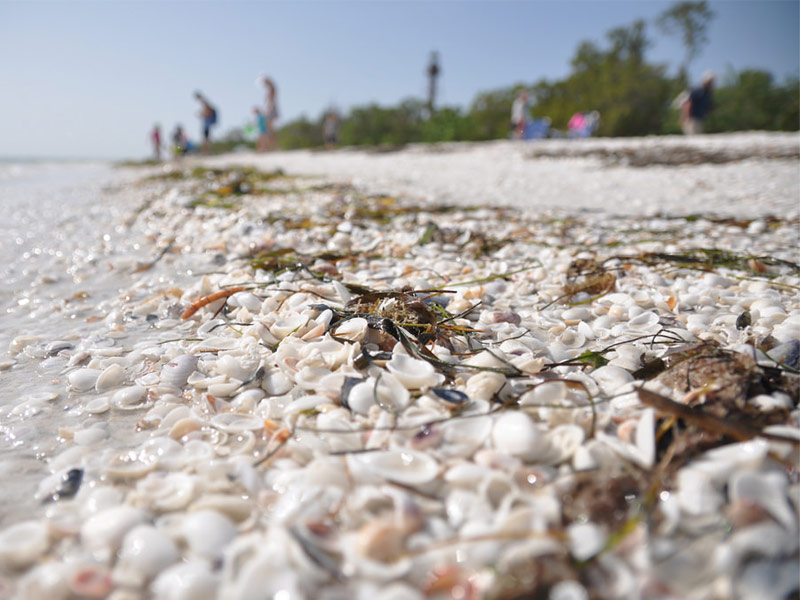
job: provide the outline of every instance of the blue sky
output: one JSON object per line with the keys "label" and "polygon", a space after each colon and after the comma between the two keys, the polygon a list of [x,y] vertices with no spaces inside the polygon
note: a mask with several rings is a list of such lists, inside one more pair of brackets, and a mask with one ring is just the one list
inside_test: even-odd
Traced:
{"label": "blue sky", "polygon": [[[253,83],[261,72],[277,81],[282,122],[304,115],[315,119],[331,104],[342,110],[372,102],[389,105],[409,96],[424,97],[426,86],[424,71],[430,52],[437,49],[441,56],[440,103],[467,107],[478,92],[517,83],[565,77],[578,42],[587,39],[603,44],[606,31],[644,18],[652,43],[647,59],[668,64],[674,74],[684,53],[678,39],[663,36],[652,23],[671,1],[487,1],[391,2],[387,1],[177,2],[0,2],[0,156],[113,158],[145,156],[149,151],[147,133],[156,121],[168,132],[180,121],[194,139],[200,130],[193,91],[200,88],[220,110],[219,133],[248,121],[253,106],[263,102],[263,91]],[[693,78],[709,67],[723,76],[728,69],[763,68],[779,78],[798,73],[800,16],[797,1],[740,1],[710,2],[715,17],[709,29],[709,42],[691,68]]]}

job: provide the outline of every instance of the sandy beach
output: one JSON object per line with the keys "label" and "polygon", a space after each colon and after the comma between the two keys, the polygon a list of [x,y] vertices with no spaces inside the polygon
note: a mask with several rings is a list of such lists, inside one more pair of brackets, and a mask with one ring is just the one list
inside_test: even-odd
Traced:
{"label": "sandy beach", "polygon": [[0,163],[0,278],[0,471],[6,484],[0,514],[0,597],[27,599],[365,598],[387,600],[434,598],[668,599],[787,598],[798,593],[800,321],[800,135],[746,133],[711,136],[483,143],[192,157],[155,167],[120,169],[104,163]]}

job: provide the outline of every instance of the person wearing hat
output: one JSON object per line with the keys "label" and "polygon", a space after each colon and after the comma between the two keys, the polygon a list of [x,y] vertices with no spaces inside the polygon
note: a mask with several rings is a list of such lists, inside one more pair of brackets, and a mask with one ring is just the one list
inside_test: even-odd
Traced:
{"label": "person wearing hat", "polygon": [[684,134],[691,135],[702,133],[703,127],[703,121],[707,115],[713,108],[712,88],[714,83],[714,74],[707,70],[703,75],[701,81],[701,86],[692,90],[682,105],[681,123]]}

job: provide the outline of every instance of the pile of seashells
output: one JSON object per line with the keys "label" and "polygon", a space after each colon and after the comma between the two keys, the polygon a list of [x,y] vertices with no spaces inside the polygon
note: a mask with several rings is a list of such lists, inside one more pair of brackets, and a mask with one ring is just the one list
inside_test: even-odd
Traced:
{"label": "pile of seashells", "polygon": [[[144,183],[152,199],[131,219],[131,226],[151,238],[153,262],[126,266],[131,288],[106,310],[93,335],[45,349],[67,360],[64,381],[75,422],[60,428],[58,450],[46,457],[50,474],[39,486],[36,511],[0,531],[0,564],[9,592],[26,599],[96,598],[177,600],[273,598],[364,598],[389,600],[539,597],[559,600],[599,598],[784,598],[798,593],[800,270],[792,261],[798,223],[769,219],[746,222],[700,218],[514,213],[502,208],[455,208],[366,195],[353,187],[248,170],[202,170]],[[4,418],[9,425],[52,398],[35,396]],[[15,339],[9,351],[14,355],[46,343],[32,337]]]}

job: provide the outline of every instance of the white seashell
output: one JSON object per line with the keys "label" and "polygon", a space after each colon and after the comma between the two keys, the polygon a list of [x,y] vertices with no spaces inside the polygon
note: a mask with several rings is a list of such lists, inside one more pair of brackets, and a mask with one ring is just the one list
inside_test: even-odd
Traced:
{"label": "white seashell", "polygon": [[[69,567],[62,563],[54,561],[48,561],[36,565],[24,573],[17,582],[15,588],[15,598],[27,600],[66,600],[71,596],[67,581],[69,576]],[[4,587],[3,591],[11,591]]]}
{"label": "white seashell", "polygon": [[226,546],[236,535],[236,529],[232,521],[218,512],[211,510],[204,510],[190,513],[185,516],[181,524],[180,531],[188,546],[191,553],[199,557],[214,560],[220,558]]}
{"label": "white seashell", "polygon": [[75,370],[69,373],[68,378],[71,388],[76,391],[87,391],[92,389],[95,385],[102,371],[95,369],[84,368]]}
{"label": "white seashell", "polygon": [[677,476],[677,490],[674,494],[677,498],[678,504],[682,510],[690,515],[715,514],[723,503],[723,499],[713,484],[712,478],[701,470],[691,466],[679,470]]}
{"label": "white seashell", "polygon": [[158,461],[159,457],[131,451],[126,453],[115,456],[105,465],[104,473],[112,479],[121,481],[140,478],[144,476],[155,469]]}
{"label": "white seashell", "polygon": [[180,558],[177,546],[167,534],[150,525],[139,525],[130,530],[125,537],[120,550],[117,565],[114,571],[114,577],[115,583],[138,587],[155,576],[165,568],[174,563]]}
{"label": "white seashell", "polygon": [[85,413],[92,414],[100,414],[105,412],[109,410],[110,406],[110,400],[106,397],[100,397],[92,400],[85,405],[83,409]]}
{"label": "white seashell", "polygon": [[47,526],[45,522],[29,520],[14,524],[0,532],[0,565],[8,569],[20,569],[28,567],[40,558],[49,549],[49,536]]}
{"label": "white seashell", "polygon": [[195,476],[184,473],[172,473],[165,475],[158,473],[152,473],[137,483],[133,502],[158,512],[169,512],[184,509],[192,500],[196,494]]}
{"label": "white seashell", "polygon": [[82,429],[74,432],[73,439],[75,444],[83,446],[89,446],[94,444],[107,438],[109,434],[103,427],[91,427],[86,429]]}
{"label": "white seashell", "polygon": [[190,561],[174,565],[161,572],[151,586],[154,600],[215,600],[217,596],[217,590],[219,583],[219,577],[210,571],[207,562],[190,560]]}
{"label": "white seashell", "polygon": [[565,580],[559,582],[551,588],[548,598],[548,600],[589,600],[589,594],[585,587],[575,580]]}
{"label": "white seashell", "polygon": [[547,432],[545,438],[550,448],[547,462],[554,464],[559,464],[565,461],[571,460],[575,452],[581,445],[585,438],[585,432],[580,426],[569,424],[557,425],[554,429]]}
{"label": "white seashell", "polygon": [[442,454],[449,457],[468,457],[481,447],[492,431],[492,418],[484,416],[470,418],[447,421],[440,426],[444,442],[441,448]]}
{"label": "white seashell", "polygon": [[375,397],[375,384],[374,380],[370,378],[368,380],[358,384],[351,389],[347,399],[347,406],[355,413],[366,415],[371,407],[376,404]]}
{"label": "white seashell", "polygon": [[628,320],[628,326],[635,329],[646,329],[658,325],[659,319],[657,313],[650,311],[644,311]]}
{"label": "white seashell", "polygon": [[606,365],[595,370],[591,373],[591,377],[596,381],[602,392],[606,395],[611,396],[621,387],[625,384],[635,380],[633,375],[624,369],[616,366]]}
{"label": "white seashell", "polygon": [[146,388],[140,385],[133,385],[118,390],[112,395],[111,402],[114,407],[122,409],[136,408],[141,406],[145,399]]}
{"label": "white seashell", "polygon": [[23,351],[27,346],[40,340],[41,338],[37,336],[27,336],[23,335],[14,338],[9,344],[9,354],[13,356]]}
{"label": "white seashell", "polygon": [[376,402],[380,407],[389,412],[398,413],[407,407],[410,401],[410,395],[408,391],[398,379],[390,373],[382,373],[375,388]]}
{"label": "white seashell", "polygon": [[149,514],[143,510],[127,505],[119,505],[97,513],[86,521],[81,528],[80,533],[81,539],[88,549],[94,553],[106,555],[117,550],[127,532],[137,525],[143,523],[149,518]]}
{"label": "white seashell", "polygon": [[387,368],[406,389],[421,389],[440,385],[444,380],[444,376],[436,372],[432,364],[426,361],[415,359],[403,353],[395,352],[390,360],[386,365]]}
{"label": "white seashell", "polygon": [[567,328],[559,335],[558,339],[563,346],[567,348],[574,349],[583,347],[586,342],[586,336],[576,329],[571,328]]}
{"label": "white seashell", "polygon": [[238,389],[242,387],[242,382],[238,380],[230,380],[232,381],[209,384],[207,388],[207,392],[214,397],[227,397],[235,393]]}
{"label": "white seashell", "polygon": [[243,360],[243,357],[228,354],[220,356],[216,363],[215,368],[216,373],[241,381],[249,380],[253,375],[252,361]]}
{"label": "white seashell", "polygon": [[83,598],[106,598],[111,592],[114,586],[111,573],[105,566],[98,564],[90,564],[80,566],[69,576],[69,584],[70,598],[74,597]]}
{"label": "white seashell", "polygon": [[483,371],[472,375],[467,382],[465,392],[473,400],[490,401],[498,391],[502,388],[506,381],[506,377],[500,373]]}
{"label": "white seashell", "polygon": [[329,369],[322,367],[309,365],[302,368],[295,374],[294,378],[297,385],[304,390],[315,390],[319,389],[321,380],[332,373]]}
{"label": "white seashell", "polygon": [[318,395],[309,395],[297,399],[289,403],[285,408],[283,412],[284,417],[294,414],[313,409],[319,405],[329,403],[330,401],[327,397]]}
{"label": "white seashell", "polygon": [[550,381],[539,384],[531,390],[522,395],[520,399],[520,405],[525,406],[548,405],[553,405],[557,404],[563,399],[567,397],[568,392],[568,388],[566,383],[562,381]]}
{"label": "white seashell", "polygon": [[261,387],[269,396],[281,396],[287,394],[293,387],[293,383],[280,371],[273,371],[264,376]]}
{"label": "white seashell", "polygon": [[251,312],[255,314],[260,312],[262,304],[262,299],[247,291],[241,291],[243,292],[238,292],[229,297],[228,304],[234,307],[245,307]]}
{"label": "white seashell", "polygon": [[204,336],[214,331],[219,331],[220,327],[224,326],[227,321],[224,319],[219,318],[215,318],[210,320],[203,323],[198,327],[197,332],[198,336]]}
{"label": "white seashell", "polygon": [[279,319],[269,328],[270,333],[279,340],[280,340],[288,336],[292,333],[300,329],[308,322],[308,317],[305,315],[300,313],[296,313],[288,317]]}
{"label": "white seashell", "polygon": [[170,429],[168,436],[175,440],[179,440],[185,436],[202,428],[203,424],[195,418],[188,417],[177,421]]}
{"label": "white seashell", "polygon": [[438,462],[428,454],[408,449],[399,449],[373,452],[348,456],[348,458],[365,467],[370,471],[392,481],[409,485],[417,485],[429,482],[435,478],[439,470]]}
{"label": "white seashell", "polygon": [[605,546],[608,537],[606,531],[600,526],[591,522],[582,523],[577,522],[569,525],[566,529],[571,554],[574,558],[580,561],[586,560],[602,551]]}
{"label": "white seashell", "polygon": [[162,368],[160,379],[161,383],[175,388],[181,389],[186,383],[189,376],[194,371],[197,364],[197,357],[191,354],[184,354],[178,356],[173,359]]}
{"label": "white seashell", "polygon": [[116,488],[109,486],[102,485],[92,488],[83,488],[90,490],[87,492],[82,491],[78,493],[82,500],[80,511],[81,516],[84,520],[102,511],[119,505],[123,498],[122,492]]}
{"label": "white seashell", "polygon": [[533,421],[527,414],[519,411],[505,412],[496,420],[492,429],[492,438],[494,447],[501,452],[520,458],[526,461],[532,461],[544,455],[548,449],[546,440]]}
{"label": "white seashell", "polygon": [[344,339],[353,342],[362,341],[367,334],[368,328],[368,324],[367,320],[361,317],[356,317],[347,320],[339,324],[333,329],[332,333],[338,338]]}
{"label": "white seashell", "polygon": [[95,388],[98,393],[102,393],[118,386],[123,382],[125,376],[124,369],[118,364],[112,364],[102,371],[102,372],[98,377],[95,384]]}

